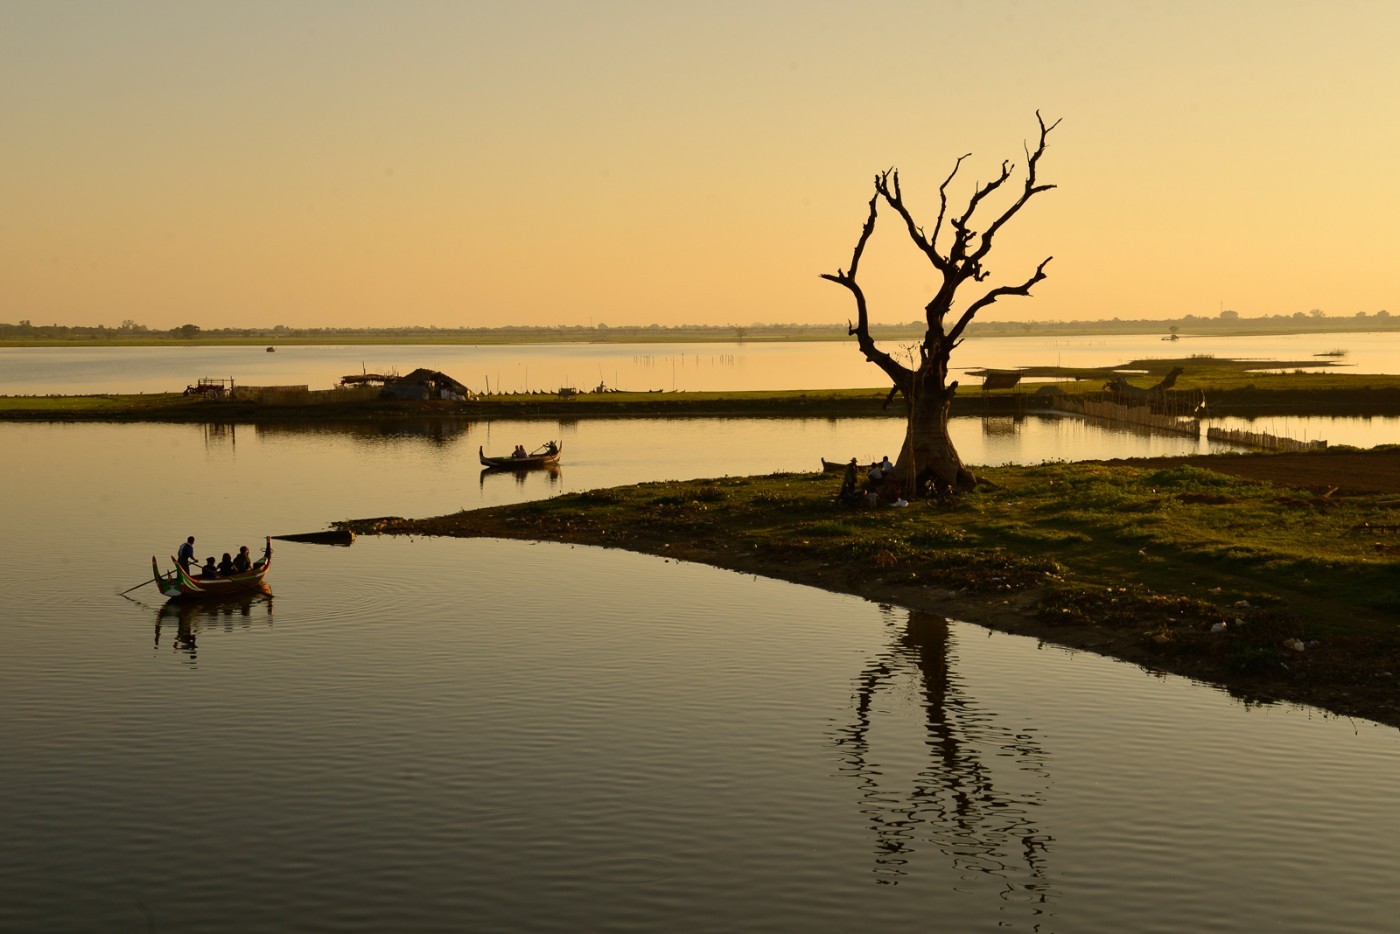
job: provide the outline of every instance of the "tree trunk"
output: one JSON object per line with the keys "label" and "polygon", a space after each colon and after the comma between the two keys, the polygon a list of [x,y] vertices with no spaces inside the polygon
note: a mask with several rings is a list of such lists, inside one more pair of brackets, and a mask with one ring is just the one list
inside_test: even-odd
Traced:
{"label": "tree trunk", "polygon": [[907,424],[905,438],[895,469],[895,479],[907,493],[917,495],[931,482],[937,489],[969,491],[975,487],[977,480],[964,466],[949,435],[948,420],[952,400],[957,388],[957,382],[945,387],[934,367],[915,374],[915,389],[912,400],[906,399]]}

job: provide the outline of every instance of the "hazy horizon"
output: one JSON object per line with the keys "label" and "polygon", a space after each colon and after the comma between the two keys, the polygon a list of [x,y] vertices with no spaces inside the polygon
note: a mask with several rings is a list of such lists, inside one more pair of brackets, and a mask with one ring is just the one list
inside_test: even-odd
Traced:
{"label": "hazy horizon", "polygon": [[[1171,320],[1235,310],[1245,319],[1322,309],[1333,319],[1400,306],[1389,270],[1399,237],[1400,180],[1383,163],[1400,139],[1400,65],[1391,49],[1400,7],[1369,2],[1188,4],[875,2],[859,9],[831,3],[504,5],[308,0],[293,4],[55,3],[13,0],[0,7],[0,122],[5,126],[0,233],[0,320],[115,325],[230,327],[460,327],[841,322],[853,315],[848,292],[818,277],[848,264],[876,172],[896,165],[915,216],[932,230],[940,186],[959,156],[971,152],[953,187],[954,204],[1009,159],[1021,170],[1039,111],[1060,124],[1040,168],[1051,184],[999,237],[986,287],[1024,280],[1043,257],[1055,256],[1030,299],[1003,299],[978,321]],[[892,217],[883,216],[861,274],[877,324],[918,320],[931,273]]]}
{"label": "hazy horizon", "polygon": [[[536,325],[526,324],[467,325],[388,324],[371,322],[355,326],[330,323],[296,326],[280,324],[262,326],[217,324],[206,328],[192,321],[172,328],[153,328],[140,321],[125,322],[113,329],[106,325],[22,320],[18,322],[0,321],[0,337],[14,337],[8,331],[28,325],[39,331],[54,328],[86,331],[107,328],[121,332],[164,334],[192,324],[201,331],[247,331],[265,333],[277,330],[376,331],[387,332],[477,330],[510,330],[514,329],[624,331],[660,329],[743,332],[794,330],[847,330],[850,322],[760,322],[717,324],[690,322],[649,322],[631,325],[585,324]],[[1400,318],[1385,310],[1346,317],[1300,313],[1284,316],[1243,316],[1228,310],[1223,315],[1164,318],[1057,319],[1033,320],[980,315],[968,329],[971,334],[983,329],[1008,330],[1019,328],[1047,330],[1060,329],[1082,330],[1102,326],[1105,334],[1117,331],[1140,331],[1150,326],[1175,331],[1179,323],[1209,331],[1239,329],[1267,331],[1286,324],[1288,331],[1304,333],[1315,328],[1318,332],[1359,332],[1371,329],[1389,331],[1400,328]],[[921,321],[880,322],[872,326],[878,331],[897,330],[923,331],[927,322]]]}

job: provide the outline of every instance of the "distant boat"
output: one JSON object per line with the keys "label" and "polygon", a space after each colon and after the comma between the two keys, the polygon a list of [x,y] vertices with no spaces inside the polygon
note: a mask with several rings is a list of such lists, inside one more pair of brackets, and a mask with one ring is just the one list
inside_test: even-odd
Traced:
{"label": "distant boat", "polygon": [[152,568],[155,582],[162,595],[170,599],[195,599],[217,597],[225,598],[247,593],[267,593],[264,579],[270,567],[272,551],[268,537],[264,555],[247,571],[223,577],[207,578],[193,577],[172,557],[175,566],[174,570],[166,574],[161,573],[156,558],[152,555]]}
{"label": "distant boat", "polygon": [[491,457],[484,454],[484,449],[479,446],[479,460],[486,469],[510,470],[520,470],[543,467],[558,467],[563,445],[550,442],[543,449],[523,456]]}
{"label": "distant boat", "polygon": [[266,348],[266,352],[270,353],[275,352],[275,347],[269,346]]}

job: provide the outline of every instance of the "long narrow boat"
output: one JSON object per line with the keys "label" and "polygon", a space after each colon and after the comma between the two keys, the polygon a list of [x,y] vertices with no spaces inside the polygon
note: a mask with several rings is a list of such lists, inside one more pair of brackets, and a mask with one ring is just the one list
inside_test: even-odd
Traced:
{"label": "long narrow boat", "polygon": [[192,599],[235,596],[247,593],[266,593],[267,589],[264,579],[270,568],[272,556],[272,549],[268,537],[263,557],[254,563],[250,570],[224,577],[204,578],[191,576],[172,556],[174,570],[165,574],[160,571],[156,558],[152,555],[152,568],[155,582],[162,595],[170,599]]}
{"label": "long narrow boat", "polygon": [[479,447],[479,458],[482,465],[489,469],[519,470],[542,467],[558,467],[563,443],[557,444],[550,442],[543,450],[520,457],[513,456],[505,457],[492,457],[484,454],[484,448]]}

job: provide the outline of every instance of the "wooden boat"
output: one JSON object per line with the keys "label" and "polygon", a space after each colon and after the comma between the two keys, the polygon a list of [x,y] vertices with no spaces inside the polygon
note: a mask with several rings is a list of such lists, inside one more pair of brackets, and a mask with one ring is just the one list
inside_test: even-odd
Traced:
{"label": "wooden boat", "polygon": [[[838,473],[843,472],[848,464],[848,462],[844,462],[830,461],[824,458],[820,458],[824,472],[829,473]],[[858,468],[861,466],[858,462]]]}
{"label": "wooden boat", "polygon": [[268,537],[263,557],[254,563],[250,570],[224,577],[202,578],[192,576],[172,557],[175,569],[165,574],[161,574],[156,557],[152,556],[152,568],[155,582],[162,595],[170,599],[226,598],[247,593],[267,593],[264,579],[270,568],[272,549]]}
{"label": "wooden boat", "polygon": [[563,445],[551,442],[543,448],[522,457],[509,456],[505,457],[492,457],[484,454],[484,448],[479,447],[479,460],[486,469],[519,470],[544,467],[558,467]]}

